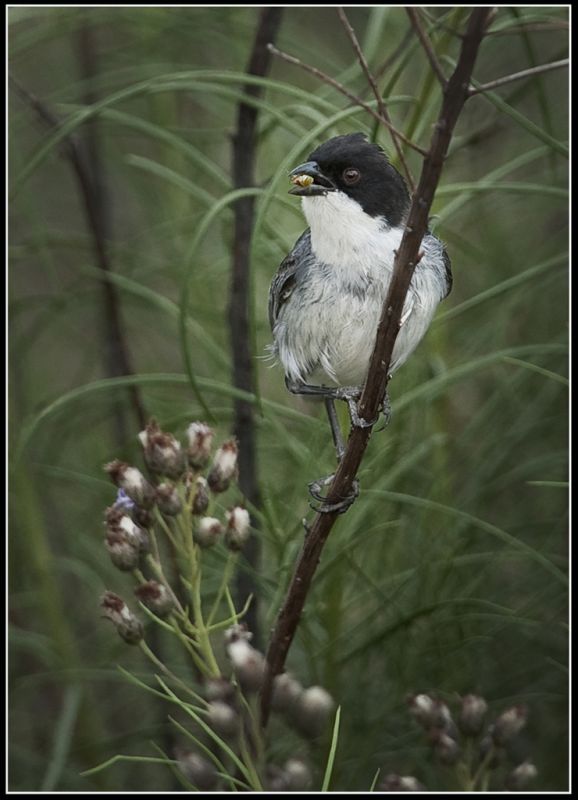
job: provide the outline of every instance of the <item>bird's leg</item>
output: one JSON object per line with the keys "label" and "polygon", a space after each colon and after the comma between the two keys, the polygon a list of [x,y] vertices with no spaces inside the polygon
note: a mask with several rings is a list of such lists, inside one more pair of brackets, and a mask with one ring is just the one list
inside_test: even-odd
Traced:
{"label": "bird's leg", "polygon": [[337,416],[334,401],[334,399],[330,397],[326,397],[324,401],[330,425],[338,462],[340,462],[345,451],[345,447],[341,430]]}
{"label": "bird's leg", "polygon": [[334,399],[345,400],[348,404],[350,418],[352,426],[362,428],[370,427],[376,423],[378,418],[368,422],[360,417],[357,411],[357,403],[362,391],[362,387],[356,386],[334,387],[316,386],[307,384],[303,382],[292,380],[286,377],[286,385],[288,390],[292,393],[307,396],[321,397]]}
{"label": "bird's leg", "polygon": [[[295,394],[320,397],[324,398],[338,461],[341,461],[345,451],[345,447],[334,404],[334,399],[345,399],[341,396],[336,394],[339,390],[330,387],[314,386],[286,378],[286,385],[289,391]],[[329,486],[334,478],[334,473],[314,481],[308,484],[309,491],[313,499],[319,502],[319,506],[312,506],[318,513],[345,513],[360,493],[358,481],[354,481],[351,494],[335,503],[326,503],[326,497],[322,493],[323,487]]]}
{"label": "bird's leg", "polygon": [[[359,482],[354,480],[352,493],[336,503],[330,504],[326,503],[326,496],[322,494],[323,487],[330,485],[334,478],[334,472],[330,475],[312,482],[308,484],[309,491],[313,499],[322,504],[318,507],[311,505],[315,510],[324,513],[345,513],[357,497],[359,493]],[[345,447],[340,427],[335,408],[333,397],[325,397],[325,404],[331,429],[338,462],[342,460],[345,451]]]}

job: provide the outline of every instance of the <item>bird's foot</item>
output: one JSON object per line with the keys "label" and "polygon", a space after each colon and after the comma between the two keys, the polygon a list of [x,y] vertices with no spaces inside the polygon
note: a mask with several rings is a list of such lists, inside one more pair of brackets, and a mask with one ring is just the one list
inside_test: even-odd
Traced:
{"label": "bird's foot", "polygon": [[362,428],[372,427],[378,421],[379,416],[370,421],[366,420],[359,416],[357,404],[362,392],[362,387],[351,386],[349,387],[341,387],[335,390],[335,398],[345,400],[348,405],[350,420],[353,427]]}
{"label": "bird's foot", "polygon": [[317,512],[322,513],[345,513],[357,498],[359,494],[359,482],[354,480],[352,486],[352,492],[344,498],[332,503],[326,503],[327,497],[322,494],[323,488],[330,485],[333,481],[335,474],[334,473],[323,478],[310,482],[308,485],[309,492],[312,498],[320,504],[319,507],[310,502],[311,507]]}

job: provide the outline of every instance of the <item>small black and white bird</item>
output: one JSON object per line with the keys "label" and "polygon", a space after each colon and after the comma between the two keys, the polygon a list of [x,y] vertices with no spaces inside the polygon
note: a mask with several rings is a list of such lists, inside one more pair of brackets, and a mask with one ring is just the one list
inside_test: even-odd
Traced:
{"label": "small black and white bird", "polygon": [[[333,137],[311,153],[308,160],[289,173],[293,186],[289,193],[301,197],[303,211],[309,226],[283,261],[272,281],[269,296],[269,318],[273,334],[272,351],[285,370],[287,388],[294,393],[325,398],[339,459],[344,449],[333,405],[333,399],[348,400],[352,424],[363,424],[356,413],[356,401],[364,384],[384,301],[392,275],[395,255],[401,241],[410,204],[410,196],[403,177],[389,162],[383,150],[360,133]],[[422,256],[415,269],[405,303],[390,366],[391,374],[406,361],[427,331],[439,302],[449,294],[452,284],[450,261],[442,242],[428,231],[421,243]]]}

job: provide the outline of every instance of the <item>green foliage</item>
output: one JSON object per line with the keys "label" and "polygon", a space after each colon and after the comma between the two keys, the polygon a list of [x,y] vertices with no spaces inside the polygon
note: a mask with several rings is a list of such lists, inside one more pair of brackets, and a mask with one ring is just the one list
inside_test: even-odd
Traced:
{"label": "green foliage", "polygon": [[[105,588],[122,591],[118,574],[107,562],[102,544],[102,512],[115,498],[101,466],[115,456],[134,462],[139,450],[128,386],[137,386],[148,412],[175,433],[210,411],[220,440],[229,436],[233,398],[242,395],[232,384],[227,309],[232,236],[230,142],[258,14],[255,8],[36,8],[9,10],[11,67],[16,78],[66,122],[49,132],[15,94],[11,97],[10,382],[11,427],[10,624],[10,788],[21,791],[162,791],[176,787],[170,743],[176,730],[160,698],[118,675],[116,663],[152,690],[154,671],[139,648],[126,648],[99,618],[98,597]],[[527,737],[539,774],[533,788],[559,791],[567,788],[567,220],[567,78],[564,69],[518,81],[469,100],[458,125],[434,207],[433,228],[447,244],[454,270],[454,289],[420,348],[389,385],[394,415],[388,429],[373,434],[360,474],[361,497],[336,525],[324,553],[287,666],[306,683],[327,686],[341,707],[330,764],[325,745],[316,755],[316,778],[336,789],[364,791],[389,771],[415,775],[432,791],[449,788],[407,716],[404,697],[411,692],[435,690],[447,698],[474,691],[486,697],[494,716],[514,702],[529,707]],[[297,202],[287,197],[286,171],[316,144],[337,133],[365,130],[391,152],[389,134],[331,88],[283,62],[275,62],[260,101],[255,225],[252,253],[252,345],[257,373],[258,447],[263,555],[257,580],[263,631],[271,628],[303,539],[307,482],[332,470],[334,456],[328,429],[316,408],[286,394],[281,373],[261,359],[270,340],[266,310],[267,286],[279,262],[304,227]],[[109,254],[135,376],[110,377],[104,358],[108,333],[101,278],[76,181],[59,145],[68,133],[85,136],[94,120],[109,221]],[[499,8],[473,73],[480,83],[567,56],[567,11],[561,7]],[[351,91],[371,96],[333,8],[286,8],[278,46],[344,82]],[[426,148],[441,96],[423,53],[413,40],[379,78],[394,124]],[[409,22],[401,7],[348,9],[372,69],[378,70],[407,33]],[[427,9],[430,33],[446,71],[456,58],[465,9]],[[96,43],[97,71],[90,82],[81,67],[82,31],[88,27]],[[269,747],[278,762],[293,755],[296,742],[273,724]],[[188,677],[177,643],[160,641],[165,661],[182,680]],[[105,771],[86,771],[121,754],[123,763]],[[215,562],[207,571],[217,592],[223,564]],[[410,169],[418,176],[422,157],[408,149]]]}

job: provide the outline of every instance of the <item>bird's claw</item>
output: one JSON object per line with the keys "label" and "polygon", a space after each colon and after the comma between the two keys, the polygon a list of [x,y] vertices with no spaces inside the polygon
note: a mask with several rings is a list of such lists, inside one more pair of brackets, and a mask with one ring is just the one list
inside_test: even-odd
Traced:
{"label": "bird's claw", "polygon": [[310,482],[308,485],[309,492],[313,499],[319,503],[319,507],[310,502],[311,509],[319,513],[345,513],[357,498],[359,494],[359,482],[355,479],[352,484],[352,492],[344,498],[334,503],[326,503],[327,498],[322,493],[323,488],[331,484],[334,478],[334,473],[326,477]]}

